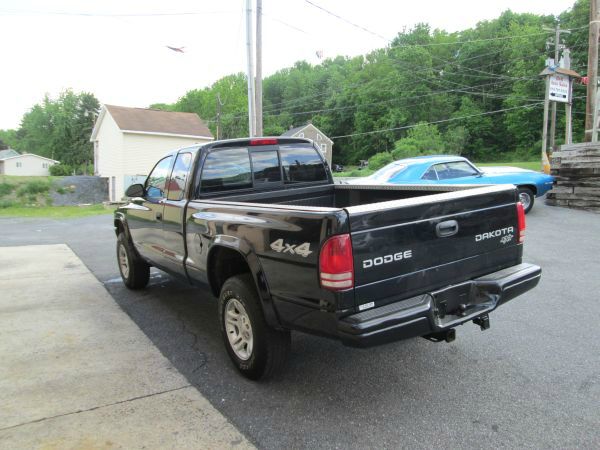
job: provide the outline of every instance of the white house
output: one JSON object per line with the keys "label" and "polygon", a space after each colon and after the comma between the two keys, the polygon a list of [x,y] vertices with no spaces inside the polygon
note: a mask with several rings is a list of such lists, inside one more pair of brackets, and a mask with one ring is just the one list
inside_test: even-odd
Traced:
{"label": "white house", "polygon": [[50,176],[49,167],[58,163],[58,161],[33,154],[20,154],[14,150],[10,149],[0,151],[0,174],[6,175],[29,176]]}
{"label": "white house", "polygon": [[95,175],[109,178],[109,195],[111,201],[117,201],[122,198],[127,187],[141,178],[147,176],[157,161],[169,151],[199,143],[206,143],[214,139],[209,129],[196,113],[173,112],[149,109],[104,105],[97,119],[90,139],[94,144],[94,159]]}
{"label": "white house", "polygon": [[320,130],[311,123],[290,129],[281,135],[281,136],[305,138],[310,139],[314,142],[324,155],[330,167],[332,163],[332,153],[333,141]]}

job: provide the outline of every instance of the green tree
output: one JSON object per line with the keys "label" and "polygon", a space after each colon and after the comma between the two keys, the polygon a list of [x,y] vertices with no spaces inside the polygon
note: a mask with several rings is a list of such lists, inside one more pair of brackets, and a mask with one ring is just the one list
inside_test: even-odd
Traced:
{"label": "green tree", "polygon": [[436,125],[431,125],[423,122],[408,131],[407,136],[399,140],[395,143],[395,147],[392,153],[394,159],[399,159],[409,157],[424,155],[443,154],[446,149],[444,139],[442,135],[439,131]]}
{"label": "green tree", "polygon": [[33,153],[53,159],[59,160],[61,163],[77,167],[83,164],[89,164],[93,159],[93,146],[89,140],[99,108],[99,101],[90,93],[75,93],[71,90],[66,90],[60,94],[58,98],[54,100],[47,95],[41,104],[34,105],[30,111],[24,115],[20,127],[16,132],[15,148],[23,152]]}

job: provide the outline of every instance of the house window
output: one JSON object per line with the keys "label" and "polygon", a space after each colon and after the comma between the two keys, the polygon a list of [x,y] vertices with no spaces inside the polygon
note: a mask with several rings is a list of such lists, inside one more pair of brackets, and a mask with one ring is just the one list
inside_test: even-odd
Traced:
{"label": "house window", "polygon": [[49,168],[48,167],[48,163],[42,163],[42,167],[45,169]]}
{"label": "house window", "polygon": [[16,162],[16,166],[17,168],[21,168],[22,167],[22,163],[20,162]]}
{"label": "house window", "polygon": [[303,138],[304,138],[304,133],[302,133],[304,132],[300,133],[299,132],[298,137]]}

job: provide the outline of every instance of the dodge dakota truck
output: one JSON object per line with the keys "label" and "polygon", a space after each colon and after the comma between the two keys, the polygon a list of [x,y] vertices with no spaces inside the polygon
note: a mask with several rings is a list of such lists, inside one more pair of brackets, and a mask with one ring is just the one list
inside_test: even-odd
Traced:
{"label": "dodge dakota truck", "polygon": [[125,286],[137,290],[147,285],[151,266],[209,290],[218,300],[218,318],[225,347],[237,370],[252,380],[271,375],[283,367],[290,344],[290,332],[294,330],[337,339],[347,346],[366,347],[418,336],[435,341],[453,341],[456,327],[469,321],[487,330],[490,311],[533,288],[542,276],[540,267],[522,262],[525,218],[515,186],[399,185],[391,186],[336,184],[321,153],[310,140],[278,137],[218,141],[173,151],[157,162],[144,184],[131,185],[126,192],[129,201],[115,212],[114,223],[117,239],[117,261]]}

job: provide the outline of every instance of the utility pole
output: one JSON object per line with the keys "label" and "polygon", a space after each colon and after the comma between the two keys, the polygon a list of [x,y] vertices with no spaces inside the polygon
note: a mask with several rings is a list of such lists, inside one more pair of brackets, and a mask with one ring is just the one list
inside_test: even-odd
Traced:
{"label": "utility pole", "polygon": [[[549,31],[555,31],[554,44],[554,65],[558,67],[559,61],[559,53],[561,48],[560,41],[560,37],[561,33],[571,33],[567,30],[561,30],[560,25],[558,23],[554,29],[544,27],[544,30]],[[550,148],[553,152],[555,145],[556,126],[557,110],[557,106],[556,102],[552,102],[551,109],[551,115],[550,138]]]}
{"label": "utility pole", "polygon": [[262,0],[257,0],[256,3],[257,10],[256,11],[256,77],[255,88],[256,126],[255,132],[257,136],[263,136],[262,85]]}
{"label": "utility pole", "polygon": [[547,149],[548,120],[549,110],[549,92],[550,80],[549,76],[545,76],[545,92],[543,124],[542,143],[541,157],[542,165],[542,169],[544,173],[549,174],[550,172],[550,165],[546,149]]}
{"label": "utility pole", "polygon": [[599,118],[593,117],[596,103],[598,81],[598,41],[600,34],[600,0],[590,0],[589,44],[588,57],[588,66],[587,73],[588,79],[586,105],[585,138],[585,142],[590,142],[592,139],[592,129],[594,124]]}
{"label": "utility pole", "polygon": [[217,137],[216,135],[217,140],[221,139],[222,132],[221,129],[221,120],[222,106],[225,104],[221,102],[220,93],[217,93],[216,102],[216,121],[217,125],[216,130]]}
{"label": "utility pole", "polygon": [[254,67],[253,63],[252,26],[252,0],[246,0],[246,36],[247,58],[247,70],[248,92],[248,104],[249,126],[249,137],[256,136],[255,102],[254,87]]}

